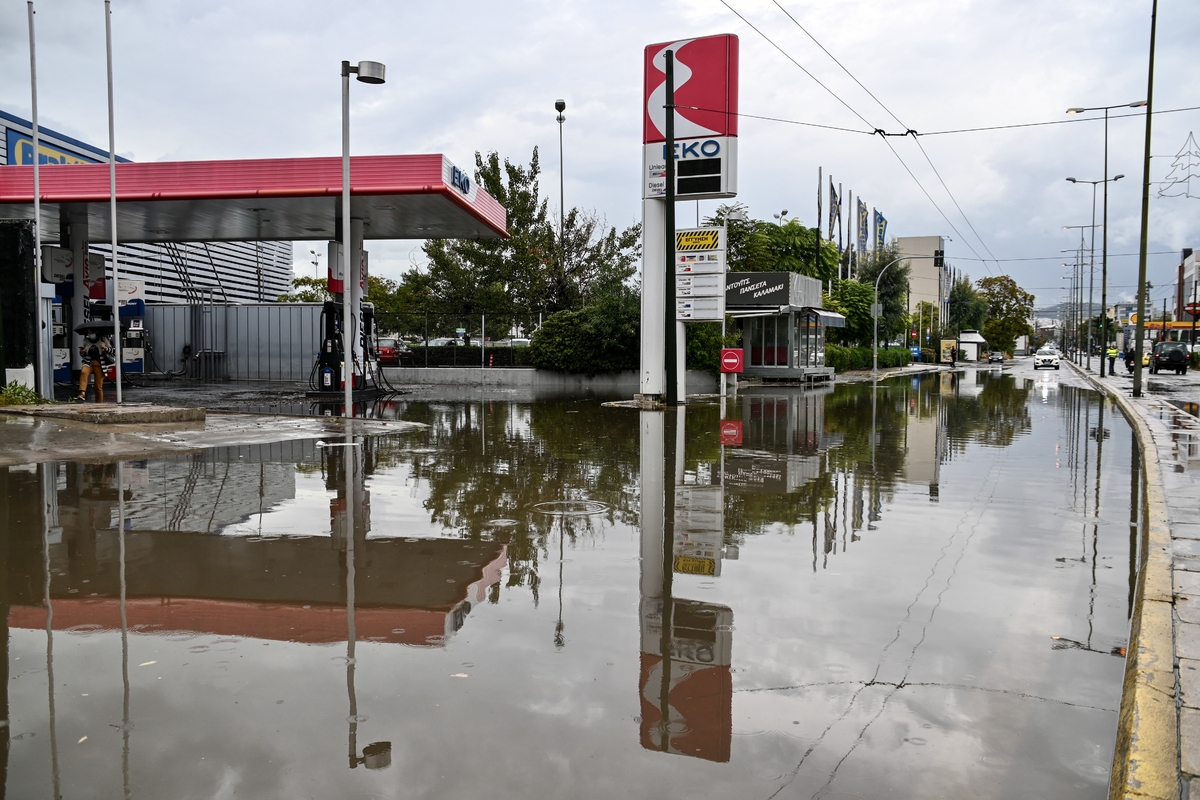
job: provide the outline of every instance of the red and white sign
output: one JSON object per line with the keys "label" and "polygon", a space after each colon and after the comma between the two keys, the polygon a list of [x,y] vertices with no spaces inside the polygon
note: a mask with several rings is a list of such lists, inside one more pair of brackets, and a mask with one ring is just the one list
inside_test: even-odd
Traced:
{"label": "red and white sign", "polygon": [[1189,314],[1195,316],[1200,314],[1200,303],[1188,303],[1184,306],[1184,310]]}
{"label": "red and white sign", "polygon": [[721,373],[742,373],[744,370],[744,350],[740,348],[722,348],[720,354],[720,369]]}
{"label": "red and white sign", "polygon": [[668,149],[666,145],[666,52],[674,52],[674,158],[677,164],[675,193],[678,199],[732,198],[737,195],[738,71],[739,40],[732,33],[649,45],[644,52],[643,103],[643,197],[647,199],[665,198]]}
{"label": "red and white sign", "polygon": [[675,104],[675,136],[677,140],[738,135],[738,37],[730,33],[649,45],[644,50],[643,141],[649,143],[665,141],[666,101],[665,51],[674,50]]}
{"label": "red and white sign", "polygon": [[719,432],[720,438],[720,444],[732,446],[741,446],[743,442],[743,423],[739,420],[721,420]]}

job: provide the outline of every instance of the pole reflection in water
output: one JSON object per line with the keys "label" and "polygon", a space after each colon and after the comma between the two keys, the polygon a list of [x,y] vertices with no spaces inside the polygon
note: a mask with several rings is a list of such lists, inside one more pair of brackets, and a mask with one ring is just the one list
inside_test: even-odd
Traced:
{"label": "pole reflection in water", "polygon": [[[61,792],[55,704],[55,686],[53,652],[53,604],[51,598],[51,575],[50,558],[51,518],[48,513],[50,505],[47,501],[46,482],[48,471],[54,465],[42,464],[37,466],[38,473],[43,490],[42,533],[43,552],[44,594],[43,600],[46,612],[46,664],[48,695],[48,715],[50,735],[51,763],[53,794],[54,800],[61,800]],[[57,534],[61,537],[61,528]]]}
{"label": "pole reflection in water", "polygon": [[[643,748],[719,762],[729,761],[732,733],[732,689],[731,666],[733,613],[727,606],[674,597],[674,574],[678,572],[716,577],[719,573],[722,513],[720,484],[685,485],[686,413],[683,406],[673,412],[640,411],[641,509],[640,608],[641,632],[641,741]],[[674,421],[674,437],[667,437],[665,426]],[[673,439],[673,448],[663,445]]]}
{"label": "pole reflection in water", "polygon": [[355,681],[357,663],[356,652],[357,635],[355,609],[357,581],[356,560],[356,545],[365,544],[369,523],[367,517],[369,502],[360,471],[363,454],[362,443],[356,441],[348,429],[343,448],[330,454],[330,462],[340,461],[344,477],[341,502],[331,499],[334,545],[342,547],[345,563],[345,586],[347,634],[346,681],[349,709],[348,722],[348,762],[351,770],[362,764],[368,769],[383,769],[391,765],[391,742],[374,742],[364,747],[362,756],[358,755],[357,737],[359,724],[368,720],[368,716],[359,714]]}

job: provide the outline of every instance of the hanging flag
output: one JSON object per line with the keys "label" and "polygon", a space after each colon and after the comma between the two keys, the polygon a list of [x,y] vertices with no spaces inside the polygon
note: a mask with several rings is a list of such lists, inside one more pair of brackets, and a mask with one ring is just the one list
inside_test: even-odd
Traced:
{"label": "hanging flag", "polygon": [[[836,217],[840,229],[841,206],[841,200],[830,177],[830,209],[828,223],[828,240],[833,241],[835,218]],[[839,253],[841,252],[840,241],[839,242]]]}
{"label": "hanging flag", "polygon": [[887,219],[875,209],[874,213],[875,231],[876,235],[875,240],[875,247],[877,251],[882,251],[886,243],[886,235]]}
{"label": "hanging flag", "polygon": [[859,198],[857,201],[857,213],[858,217],[857,224],[858,250],[861,259],[867,251],[869,217],[868,208],[866,204]]}

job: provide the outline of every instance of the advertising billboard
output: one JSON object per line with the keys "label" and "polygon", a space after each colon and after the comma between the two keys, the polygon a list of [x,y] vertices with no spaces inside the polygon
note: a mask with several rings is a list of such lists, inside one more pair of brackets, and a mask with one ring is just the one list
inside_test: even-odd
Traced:
{"label": "advertising billboard", "polygon": [[666,140],[666,51],[673,51],[675,60],[674,77],[674,157],[676,161],[676,192],[681,199],[723,198],[736,196],[737,139],[738,131],[738,38],[731,33],[648,45],[645,49],[643,98],[644,198],[665,197]]}

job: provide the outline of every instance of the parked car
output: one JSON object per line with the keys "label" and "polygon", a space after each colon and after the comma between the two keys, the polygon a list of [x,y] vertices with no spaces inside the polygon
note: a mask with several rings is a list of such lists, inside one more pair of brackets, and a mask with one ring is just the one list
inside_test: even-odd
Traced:
{"label": "parked car", "polygon": [[1060,359],[1059,355],[1056,351],[1045,348],[1036,351],[1034,358],[1034,370],[1039,369],[1043,367],[1052,368],[1057,370],[1060,369]]}
{"label": "parked car", "polygon": [[377,341],[376,353],[379,363],[384,366],[398,366],[400,362],[399,348],[403,345],[394,338],[379,338]]}
{"label": "parked car", "polygon": [[1004,360],[1004,353],[997,351],[993,351],[989,353],[988,360],[989,363],[1002,363]]}
{"label": "parked car", "polygon": [[511,347],[528,347],[532,341],[527,338],[512,338],[508,341]]}
{"label": "parked car", "polygon": [[1150,363],[1150,370],[1152,374],[1157,374],[1160,370],[1169,369],[1173,370],[1178,374],[1186,374],[1188,368],[1189,358],[1188,344],[1181,342],[1172,342],[1168,341],[1158,343],[1154,346]]}
{"label": "parked car", "polygon": [[441,337],[428,340],[428,347],[453,346],[457,346],[462,344],[462,340],[454,337]]}

